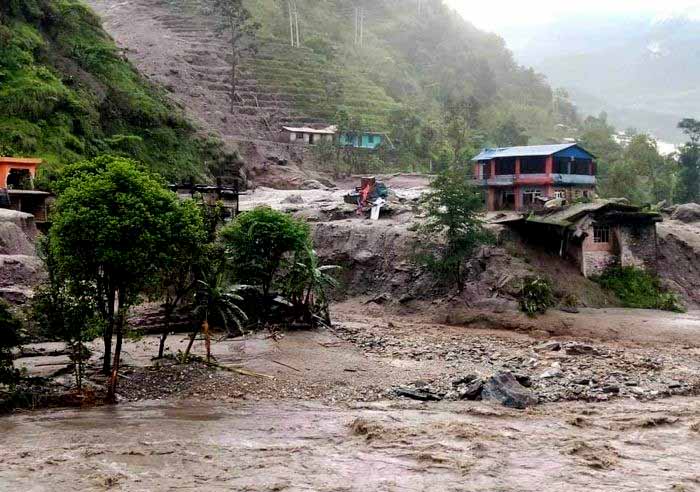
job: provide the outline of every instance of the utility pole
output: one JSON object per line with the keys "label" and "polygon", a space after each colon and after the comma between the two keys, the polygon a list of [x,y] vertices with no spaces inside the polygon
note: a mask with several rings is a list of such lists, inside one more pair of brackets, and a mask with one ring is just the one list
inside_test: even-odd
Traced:
{"label": "utility pole", "polygon": [[420,17],[422,13],[422,0],[417,0],[418,10],[418,16]]}
{"label": "utility pole", "polygon": [[293,1],[294,9],[295,24],[296,32],[296,46],[300,48],[299,22],[298,24],[298,12],[297,7],[296,0],[291,0]]}
{"label": "utility pole", "polygon": [[360,47],[363,47],[364,41],[364,8],[360,6]]}
{"label": "utility pole", "polygon": [[292,9],[291,0],[287,0],[287,3],[289,15],[290,35],[291,42],[291,46],[294,47],[295,42],[294,35],[294,31],[293,16]]}
{"label": "utility pole", "polygon": [[287,0],[288,9],[289,13],[290,35],[290,41],[292,47],[300,47],[300,40],[298,18],[298,12],[297,7],[296,0]]}
{"label": "utility pole", "polygon": [[355,28],[354,45],[356,46],[358,45],[359,25],[359,8],[355,6]]}

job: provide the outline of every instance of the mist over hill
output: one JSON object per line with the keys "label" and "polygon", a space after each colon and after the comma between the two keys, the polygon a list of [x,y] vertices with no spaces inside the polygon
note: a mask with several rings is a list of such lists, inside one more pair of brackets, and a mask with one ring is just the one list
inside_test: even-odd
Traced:
{"label": "mist over hill", "polygon": [[700,21],[686,14],[660,18],[636,15],[632,17],[581,17],[561,19],[548,25],[514,28],[503,34],[510,40],[519,61],[533,66],[546,75],[553,85],[566,88],[582,112],[596,114],[601,111],[607,111],[611,121],[620,128],[633,127],[677,143],[684,139],[674,125],[684,117],[698,117],[700,111]]}

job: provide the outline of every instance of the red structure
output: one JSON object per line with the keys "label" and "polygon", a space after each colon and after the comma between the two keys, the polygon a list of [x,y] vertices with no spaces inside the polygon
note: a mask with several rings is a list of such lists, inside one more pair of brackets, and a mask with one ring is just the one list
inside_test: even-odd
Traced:
{"label": "red structure", "polygon": [[507,210],[514,210],[518,211],[538,208],[547,201],[558,198],[567,204],[581,198],[591,198],[595,195],[596,177],[595,157],[576,144],[566,144],[486,149],[474,158],[475,163],[474,176],[478,183],[487,190],[487,207],[488,211]]}
{"label": "red structure", "polygon": [[38,166],[42,163],[41,159],[30,158],[0,157],[0,208],[6,208],[32,214],[38,226],[48,223],[48,211],[47,200],[51,194],[34,190],[34,181]]}

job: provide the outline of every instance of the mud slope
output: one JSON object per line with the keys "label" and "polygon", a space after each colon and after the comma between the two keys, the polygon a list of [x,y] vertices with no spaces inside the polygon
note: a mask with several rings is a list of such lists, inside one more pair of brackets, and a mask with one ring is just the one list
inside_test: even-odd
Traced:
{"label": "mud slope", "polygon": [[658,224],[657,228],[659,241],[659,273],[666,283],[674,290],[680,293],[691,308],[700,308],[700,222],[692,223],[686,223],[666,218],[663,223]]}
{"label": "mud slope", "polygon": [[241,100],[235,102],[235,111],[231,114],[227,80],[230,66],[226,59],[224,41],[215,32],[211,22],[184,10],[165,0],[86,0],[102,18],[106,30],[110,33],[132,63],[150,80],[165,87],[177,103],[206,130],[221,137],[228,149],[238,149],[245,161],[248,180],[254,184],[286,189],[301,188],[308,176],[295,165],[301,162],[301,156],[295,155],[290,146],[275,142],[275,134],[269,130],[278,126],[270,122],[270,113],[282,118],[290,117],[290,109],[284,101],[259,101],[257,83],[251,71],[243,70],[238,83]]}

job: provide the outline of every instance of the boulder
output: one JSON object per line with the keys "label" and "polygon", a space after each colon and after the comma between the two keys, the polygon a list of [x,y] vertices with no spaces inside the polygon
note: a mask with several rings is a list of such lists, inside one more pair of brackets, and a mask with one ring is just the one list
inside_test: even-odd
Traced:
{"label": "boulder", "polygon": [[519,409],[523,409],[537,404],[538,400],[534,393],[520,384],[512,374],[508,372],[504,372],[491,377],[485,384],[481,393],[483,400],[494,401],[498,402],[507,407]]}
{"label": "boulder", "polygon": [[463,389],[458,392],[460,399],[465,400],[472,400],[470,401],[481,399],[484,385],[482,381],[478,380],[473,382]]}
{"label": "boulder", "polygon": [[700,204],[696,203],[689,203],[687,204],[679,205],[674,212],[671,217],[672,219],[687,223],[700,222]]}
{"label": "boulder", "polygon": [[302,204],[305,202],[304,201],[303,197],[299,194],[292,194],[282,200],[282,203],[297,204]]}

